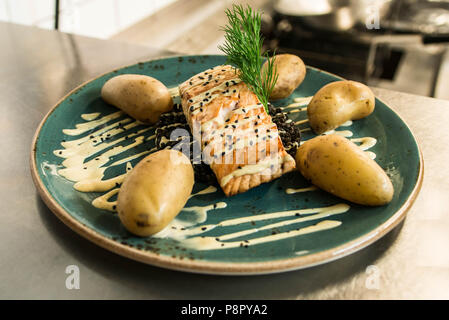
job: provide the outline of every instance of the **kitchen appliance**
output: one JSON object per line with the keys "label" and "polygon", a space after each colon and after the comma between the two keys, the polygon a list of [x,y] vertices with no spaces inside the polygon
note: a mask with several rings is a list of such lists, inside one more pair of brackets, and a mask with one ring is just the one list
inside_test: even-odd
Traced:
{"label": "kitchen appliance", "polygon": [[262,28],[266,49],[274,50],[278,53],[293,53],[301,57],[306,64],[326,70],[346,78],[364,82],[369,85],[376,86],[423,95],[432,96],[445,90],[438,90],[441,80],[449,76],[442,66],[449,57],[447,50],[449,42],[449,1],[393,0],[275,0],[264,12]]}

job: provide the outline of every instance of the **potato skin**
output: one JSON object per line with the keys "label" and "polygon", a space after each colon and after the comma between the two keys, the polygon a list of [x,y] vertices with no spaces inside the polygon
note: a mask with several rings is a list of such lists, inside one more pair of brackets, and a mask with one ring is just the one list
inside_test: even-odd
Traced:
{"label": "potato skin", "polygon": [[158,80],[149,76],[134,74],[124,74],[112,78],[107,81],[102,88],[101,93],[102,98],[107,102],[117,107],[132,117],[144,123],[151,124],[156,123],[162,113],[172,110],[173,106],[173,100],[166,86]]}
{"label": "potato skin", "polygon": [[363,118],[369,115],[374,111],[375,103],[375,98],[373,93],[370,88],[363,84],[358,82],[345,80],[333,82],[322,87],[314,96],[309,104],[307,109],[309,122],[311,127],[316,134],[321,134],[327,131],[335,129],[348,120],[355,120]]}
{"label": "potato skin", "polygon": [[185,155],[178,151],[170,150],[161,150],[146,157],[140,161],[132,171],[128,174],[123,183],[118,194],[117,205],[118,216],[125,227],[130,232],[139,236],[148,236],[157,233],[169,224],[182,209],[190,196],[194,183],[194,172],[191,164],[189,160]]}
{"label": "potato skin", "polygon": [[346,138],[336,135],[330,135],[318,136],[306,142],[298,148],[296,155],[296,160],[297,166],[303,176],[313,184],[322,189],[339,197],[361,205],[375,206],[382,205],[389,203],[392,199],[394,192],[393,186],[389,178],[381,167],[375,161],[370,158],[355,144]]}
{"label": "potato skin", "polygon": [[[306,67],[303,61],[298,56],[290,54],[281,54],[275,56],[275,60],[274,65],[276,66],[278,74],[278,79],[276,83],[273,91],[270,96],[270,100],[277,100],[286,98],[291,95],[294,90],[302,83],[305,77],[306,73]],[[262,70],[266,69],[268,62],[265,62],[262,68]]]}

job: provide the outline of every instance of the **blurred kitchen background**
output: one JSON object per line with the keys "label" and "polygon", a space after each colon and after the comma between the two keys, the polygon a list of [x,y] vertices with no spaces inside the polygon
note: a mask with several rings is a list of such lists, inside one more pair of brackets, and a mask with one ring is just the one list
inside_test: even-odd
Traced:
{"label": "blurred kitchen background", "polygon": [[449,99],[449,0],[225,0],[0,0],[0,20],[97,38],[128,42],[151,47],[161,48],[184,54],[219,54],[217,47],[223,40],[223,33],[220,29],[227,21],[223,10],[234,3],[247,4],[264,12],[262,28],[266,49],[297,54],[309,65],[334,73],[346,78],[364,82],[369,85],[411,93],[445,99]]}

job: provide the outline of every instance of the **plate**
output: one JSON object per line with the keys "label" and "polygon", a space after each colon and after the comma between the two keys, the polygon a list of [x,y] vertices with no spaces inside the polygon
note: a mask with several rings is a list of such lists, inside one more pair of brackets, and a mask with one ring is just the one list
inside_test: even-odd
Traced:
{"label": "plate", "polygon": [[[337,129],[342,134],[360,144],[365,136],[374,138],[375,145],[364,145],[392,180],[395,191],[393,200],[387,206],[371,207],[355,205],[335,197],[323,191],[310,189],[310,184],[296,171],[242,194],[226,198],[220,189],[211,193],[207,185],[196,183],[191,198],[176,219],[177,225],[171,225],[156,237],[140,238],[128,233],[121,224],[117,215],[112,210],[117,191],[109,191],[105,209],[93,206],[91,202],[103,200],[106,192],[81,192],[74,189],[74,179],[65,171],[68,145],[76,145],[88,140],[91,145],[101,146],[102,151],[86,160],[91,161],[117,146],[123,147],[120,153],[111,152],[106,160],[103,180],[113,179],[123,174],[154,148],[154,128],[138,124],[101,99],[100,92],[104,83],[113,76],[127,73],[144,74],[157,78],[171,89],[193,75],[212,67],[225,63],[225,57],[218,55],[172,57],[140,63],[115,70],[83,84],[68,94],[49,111],[38,128],[32,145],[31,168],[33,179],[44,202],[65,224],[84,237],[104,248],[126,257],[160,267],[191,272],[215,274],[264,274],[304,268],[328,262],[360,250],[383,236],[403,219],[419,191],[423,174],[422,156],[414,136],[401,118],[383,102],[377,99],[375,110],[368,118],[355,121]],[[274,105],[284,107],[286,112],[296,109],[287,106],[301,98],[313,96],[323,85],[342,78],[308,66],[306,79],[288,99],[278,101]],[[308,140],[314,136],[306,123],[306,111],[289,114],[303,132],[303,139]],[[191,233],[182,240],[168,231],[181,225]],[[216,244],[209,240],[209,246],[194,245],[206,239],[216,239]],[[117,125],[126,127],[121,132],[114,131]],[[104,137],[105,141],[91,141],[95,139]]]}

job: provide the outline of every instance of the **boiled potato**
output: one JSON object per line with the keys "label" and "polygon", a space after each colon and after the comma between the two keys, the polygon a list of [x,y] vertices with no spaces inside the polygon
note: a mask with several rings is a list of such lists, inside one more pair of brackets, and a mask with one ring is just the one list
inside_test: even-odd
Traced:
{"label": "boiled potato", "polygon": [[190,196],[194,183],[194,172],[191,164],[189,160],[185,155],[178,151],[172,150],[161,150],[146,157],[140,161],[132,171],[128,174],[123,183],[118,194],[117,205],[118,216],[125,227],[130,232],[139,236],[148,236],[157,233],[169,224],[182,209]]}
{"label": "boiled potato", "polygon": [[172,110],[173,106],[173,100],[166,86],[158,80],[148,76],[135,74],[124,74],[112,78],[107,81],[102,88],[101,93],[102,98],[107,102],[117,107],[132,117],[144,123],[153,124],[157,122],[161,114]]}
{"label": "boiled potato", "polygon": [[375,98],[373,93],[370,88],[363,84],[353,81],[337,81],[326,85],[319,90],[314,96],[308,106],[307,110],[309,122],[311,127],[316,134],[321,134],[327,131],[332,130],[349,120],[355,120],[363,118],[369,115],[374,111],[375,103]]}
{"label": "boiled potato", "polygon": [[354,143],[347,139],[338,135],[331,134],[316,137],[306,142],[298,148],[296,155],[296,164],[303,176],[316,186],[337,196],[358,204],[373,206],[388,204],[392,199],[394,191],[392,183],[382,168]]}
{"label": "boiled potato", "polygon": [[[282,99],[286,98],[291,95],[294,90],[302,83],[305,77],[306,73],[306,67],[304,63],[298,56],[290,54],[281,54],[275,56],[275,60],[274,64],[277,70],[278,75],[278,79],[272,92],[270,96],[270,100],[275,100]],[[266,61],[262,68],[262,73],[267,67],[268,61],[267,63]]]}

